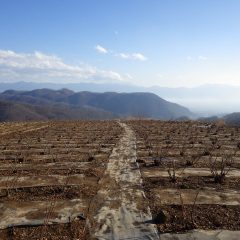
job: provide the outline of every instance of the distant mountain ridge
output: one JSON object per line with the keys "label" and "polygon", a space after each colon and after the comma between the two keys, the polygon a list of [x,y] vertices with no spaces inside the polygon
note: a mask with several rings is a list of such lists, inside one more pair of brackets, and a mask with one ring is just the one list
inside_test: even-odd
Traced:
{"label": "distant mountain ridge", "polygon": [[175,87],[175,88],[155,86],[150,87],[146,87],[138,86],[126,83],[119,84],[113,83],[69,83],[65,84],[49,83],[44,83],[25,82],[21,82],[9,83],[4,83],[0,82],[0,92],[2,92],[9,89],[29,91],[36,89],[47,88],[55,90],[66,88],[75,91],[86,91],[103,93],[104,92],[116,92],[120,93],[123,92],[127,93],[138,92],[147,92],[156,94],[166,100],[171,102],[175,102],[179,104],[187,107],[203,116],[219,115],[234,112],[240,111],[240,99],[239,94],[240,90],[240,86],[236,86],[216,84],[209,84],[196,87]]}
{"label": "distant mountain ridge", "polygon": [[218,116],[214,116],[202,118],[197,119],[198,121],[207,122],[213,122],[224,121],[225,123],[226,124],[232,126],[240,127],[240,112],[236,112],[229,114],[219,117]]}
{"label": "distant mountain ridge", "polygon": [[64,89],[68,89],[74,91],[80,91],[101,92],[99,93],[108,92],[124,92],[128,93],[137,92],[150,92],[158,95],[164,98],[179,98],[205,97],[219,97],[224,93],[228,96],[230,95],[239,96],[240,86],[236,86],[219,84],[208,84],[202,85],[195,87],[167,87],[157,86],[145,87],[131,84],[127,83],[87,83],[67,83],[63,84],[43,82],[44,83],[30,82],[26,82],[22,81],[20,82],[16,82],[10,83],[4,82],[0,82],[0,93],[10,89],[20,91],[32,91],[32,90],[45,88],[55,90]]}
{"label": "distant mountain ridge", "polygon": [[[51,119],[67,119],[67,115],[69,114],[69,119],[77,118],[84,118],[84,111],[90,111],[90,116],[96,116],[96,119],[118,117],[139,117],[161,119],[165,120],[170,119],[174,119],[185,116],[188,117],[192,117],[193,115],[188,109],[177,104],[169,102],[151,93],[118,93],[114,92],[96,93],[84,91],[85,92],[76,92],[66,89],[57,90],[45,89],[38,89],[30,91],[22,91],[8,90],[0,94],[0,100],[9,103],[19,104],[11,107],[20,107],[30,109],[36,114],[42,113],[44,118],[51,118],[44,113],[53,111]],[[61,114],[56,115],[56,110],[58,113],[62,111],[68,112],[64,116]],[[82,110],[80,115],[72,114],[74,113],[73,108],[76,112]]]}

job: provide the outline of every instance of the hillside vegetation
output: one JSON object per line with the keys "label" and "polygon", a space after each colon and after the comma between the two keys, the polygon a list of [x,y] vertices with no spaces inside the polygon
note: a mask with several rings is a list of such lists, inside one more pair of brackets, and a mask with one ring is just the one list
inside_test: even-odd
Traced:
{"label": "hillside vegetation", "polygon": [[17,103],[8,101],[0,101],[0,121],[17,121],[40,120],[63,120],[86,119],[113,119],[114,115],[105,111],[88,107],[81,107],[59,106],[37,106],[26,104]]}
{"label": "hillside vegetation", "polygon": [[[57,91],[48,89],[38,89],[31,91],[19,91],[9,90],[0,94],[1,105],[1,120],[18,120],[65,119],[107,119],[117,117],[139,117],[161,119],[165,120],[170,119],[174,119],[185,116],[190,118],[193,114],[188,109],[177,104],[169,102],[151,93],[122,93],[108,92],[104,93],[80,92],[76,93],[67,89],[62,89]],[[20,111],[22,116],[18,116]]]}

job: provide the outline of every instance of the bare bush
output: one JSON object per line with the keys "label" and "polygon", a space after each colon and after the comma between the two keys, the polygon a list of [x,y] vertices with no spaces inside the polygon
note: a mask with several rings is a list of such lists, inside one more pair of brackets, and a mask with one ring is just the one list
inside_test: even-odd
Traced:
{"label": "bare bush", "polygon": [[199,189],[198,189],[195,195],[191,208],[190,213],[189,211],[190,217],[190,221],[188,220],[187,213],[185,206],[185,205],[182,192],[179,189],[179,195],[181,207],[182,214],[182,218],[183,222],[185,225],[185,227],[190,224],[191,228],[196,228],[197,226],[197,225],[194,218],[195,218],[195,211],[197,199],[199,195],[200,191]]}
{"label": "bare bush", "polygon": [[177,179],[176,172],[176,167],[175,160],[172,160],[171,165],[168,169],[169,180],[174,183],[176,183]]}
{"label": "bare bush", "polygon": [[166,156],[166,149],[163,149],[162,147],[158,149],[156,153],[155,153],[153,157],[153,161],[155,166],[159,166],[163,164],[162,163],[164,159]]}
{"label": "bare bush", "polygon": [[187,157],[186,158],[186,166],[193,166],[199,161],[202,156],[202,154],[196,154],[198,155],[194,155]]}
{"label": "bare bush", "polygon": [[234,161],[232,155],[226,155],[226,154],[220,157],[221,159],[220,161],[216,161],[218,160],[218,156],[214,157],[210,156],[210,170],[213,177],[215,183],[220,183],[221,185],[224,181],[226,176],[229,172],[230,171]]}

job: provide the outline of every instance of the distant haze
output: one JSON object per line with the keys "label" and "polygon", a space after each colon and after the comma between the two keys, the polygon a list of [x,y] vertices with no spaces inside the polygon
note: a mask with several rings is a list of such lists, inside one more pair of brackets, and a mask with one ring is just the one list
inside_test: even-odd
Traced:
{"label": "distant haze", "polygon": [[218,115],[222,115],[227,113],[236,112],[240,112],[240,87],[236,86],[222,85],[204,85],[199,87],[191,88],[169,88],[156,86],[147,88],[135,85],[119,84],[108,84],[84,83],[64,84],[42,83],[18,82],[16,83],[0,83],[0,92],[11,89],[16,90],[31,90],[44,88],[55,89],[55,90],[65,88],[75,91],[109,92],[150,92],[154,93],[163,98],[169,101],[177,103],[189,108],[193,112],[197,113],[201,116]]}
{"label": "distant haze", "polygon": [[172,102],[176,102],[186,107],[187,107],[200,116],[210,116],[215,115],[220,116],[224,115],[228,113],[236,112],[240,112],[240,99],[227,99],[223,100],[209,97],[209,98],[202,99],[204,98],[194,98],[190,99],[184,98],[164,98],[167,100]]}

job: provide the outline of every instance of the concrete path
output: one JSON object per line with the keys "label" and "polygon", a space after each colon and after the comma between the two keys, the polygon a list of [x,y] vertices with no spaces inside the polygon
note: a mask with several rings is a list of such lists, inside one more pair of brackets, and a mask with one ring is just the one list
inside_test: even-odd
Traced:
{"label": "concrete path", "polygon": [[124,132],[119,142],[113,150],[104,176],[100,182],[101,187],[95,199],[92,204],[92,211],[93,217],[90,221],[90,226],[93,239],[112,239],[116,240],[125,239],[136,239],[140,240],[147,239],[159,239],[159,237],[155,225],[151,223],[152,217],[142,187],[142,182],[140,170],[136,162],[136,140],[134,132],[124,123],[119,124],[124,128]]}

